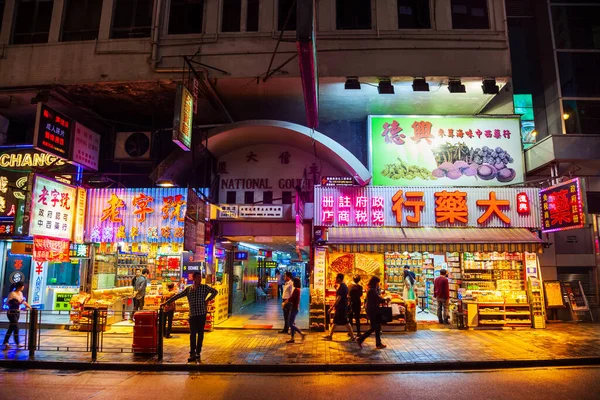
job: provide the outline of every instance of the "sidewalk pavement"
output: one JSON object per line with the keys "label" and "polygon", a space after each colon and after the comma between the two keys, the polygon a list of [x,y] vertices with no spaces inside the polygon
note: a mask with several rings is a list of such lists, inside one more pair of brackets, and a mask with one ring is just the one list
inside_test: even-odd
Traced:
{"label": "sidewalk pavement", "polygon": [[322,340],[322,333],[309,333],[303,343],[298,336],[295,344],[287,344],[288,335],[278,334],[276,330],[258,330],[218,329],[205,335],[201,364],[187,364],[189,339],[187,334],[177,334],[165,341],[163,362],[159,362],[155,356],[131,354],[132,334],[104,334],[103,351],[98,353],[97,363],[91,363],[91,353],[82,351],[86,344],[86,333],[61,330],[43,330],[41,341],[42,351],[36,351],[34,360],[29,360],[27,350],[11,350],[0,352],[0,367],[19,368],[149,370],[200,370],[220,372],[327,371],[391,370],[486,369],[493,368],[600,364],[600,324],[563,324],[550,324],[547,329],[481,330],[459,330],[436,324],[419,326],[419,332],[385,333],[382,340],[388,347],[382,350],[375,349],[374,337],[367,339],[362,350],[356,342],[349,342],[345,333],[335,333],[333,342]]}

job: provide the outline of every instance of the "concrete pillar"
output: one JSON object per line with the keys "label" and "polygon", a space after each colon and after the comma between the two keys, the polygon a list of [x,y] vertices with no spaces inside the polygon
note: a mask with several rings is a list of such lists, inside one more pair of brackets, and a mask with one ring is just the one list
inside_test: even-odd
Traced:
{"label": "concrete pillar", "polygon": [[11,35],[13,24],[14,19],[13,18],[16,6],[16,0],[7,0],[5,4],[4,12],[2,22],[0,33],[0,46],[9,44],[10,42]]}
{"label": "concrete pillar", "polygon": [[114,0],[103,0],[100,22],[98,36],[98,40],[106,40],[110,39],[110,33],[112,21],[112,17],[114,6]]}
{"label": "concrete pillar", "polygon": [[57,43],[60,39],[61,29],[63,20],[64,12],[65,0],[54,0],[51,20],[48,41],[48,43]]}

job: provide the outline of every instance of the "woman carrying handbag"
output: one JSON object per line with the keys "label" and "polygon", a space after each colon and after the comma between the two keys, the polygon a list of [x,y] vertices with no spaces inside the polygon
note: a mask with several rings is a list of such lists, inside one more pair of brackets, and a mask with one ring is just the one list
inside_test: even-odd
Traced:
{"label": "woman carrying handbag", "polygon": [[379,289],[380,279],[373,275],[368,284],[368,289],[366,303],[366,312],[370,322],[370,329],[361,335],[357,340],[358,345],[362,348],[363,341],[374,332],[376,339],[376,349],[383,349],[388,347],[381,342],[381,330],[380,309],[380,305],[387,301],[379,295]]}

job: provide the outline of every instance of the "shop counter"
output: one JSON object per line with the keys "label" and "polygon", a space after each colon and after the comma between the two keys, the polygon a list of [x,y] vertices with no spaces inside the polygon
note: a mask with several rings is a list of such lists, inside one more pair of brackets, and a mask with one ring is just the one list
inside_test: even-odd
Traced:
{"label": "shop counter", "polygon": [[532,323],[530,305],[526,303],[485,302],[467,301],[462,301],[467,309],[467,325],[470,327],[494,327],[498,328],[505,327],[531,327]]}

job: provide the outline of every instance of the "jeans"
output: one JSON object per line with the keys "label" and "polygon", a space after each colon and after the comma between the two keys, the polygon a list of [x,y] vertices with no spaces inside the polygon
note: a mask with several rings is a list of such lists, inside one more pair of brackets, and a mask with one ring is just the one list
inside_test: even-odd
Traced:
{"label": "jeans", "polygon": [[18,324],[20,315],[20,311],[16,310],[9,310],[7,313],[7,317],[10,323],[9,327],[5,335],[4,339],[3,344],[8,344],[11,333],[14,333],[14,341],[16,345],[19,345],[19,326]]}
{"label": "jeans", "polygon": [[170,336],[173,320],[174,315],[174,311],[166,311],[165,314],[165,326],[164,335],[166,336]]}
{"label": "jeans", "polygon": [[298,334],[302,335],[302,331],[295,325],[295,321],[296,317],[299,312],[299,310],[290,310],[289,315],[289,321],[288,323],[291,330],[291,336],[293,340],[295,332],[300,333]]}
{"label": "jeans", "polygon": [[440,323],[444,323],[448,318],[448,301],[447,299],[437,298],[438,305],[437,312],[438,319]]}
{"label": "jeans", "polygon": [[282,297],[283,289],[283,284],[278,284],[278,298]]}
{"label": "jeans", "polygon": [[381,339],[381,325],[377,320],[377,316],[372,316],[374,317],[369,317],[370,319],[370,329],[368,330],[359,337],[358,341],[361,343],[374,332],[376,336],[376,346],[378,346],[382,344]]}
{"label": "jeans", "polygon": [[204,331],[206,320],[206,314],[195,316],[190,316],[189,320],[190,328],[190,355],[200,355],[202,348],[203,341],[204,337]]}
{"label": "jeans", "polygon": [[283,307],[284,325],[283,331],[284,331],[287,333],[289,329],[289,317],[291,308],[291,304],[289,303],[288,303]]}
{"label": "jeans", "polygon": [[361,309],[360,305],[356,306],[355,307],[352,303],[351,312],[349,316],[349,323],[352,324],[352,320],[355,319],[356,323],[357,335],[360,335],[360,315]]}

